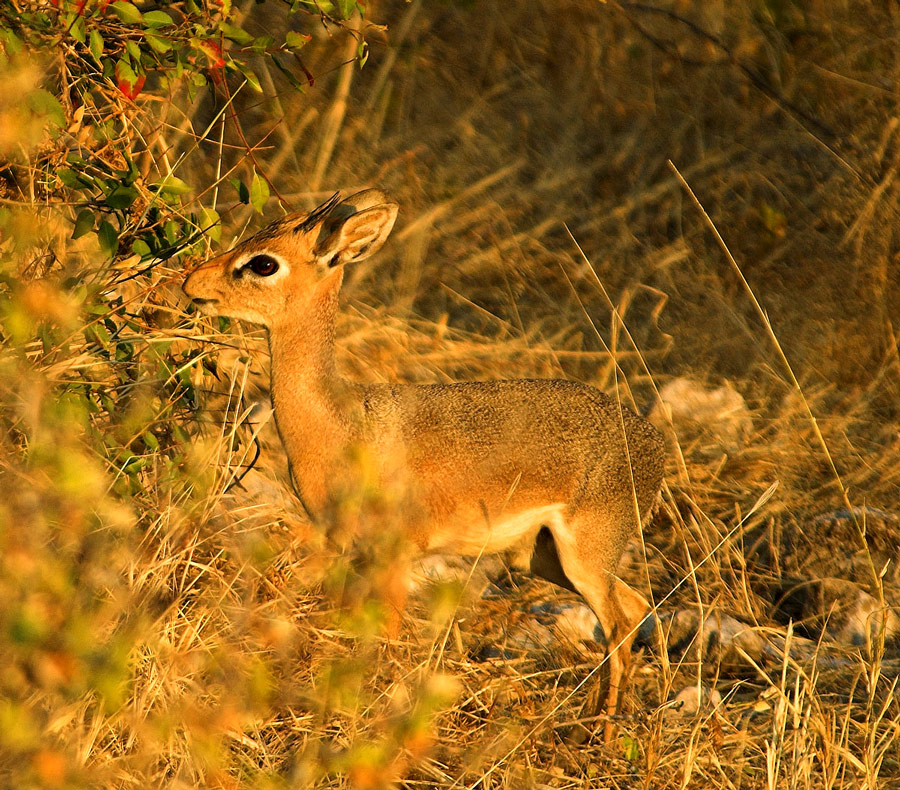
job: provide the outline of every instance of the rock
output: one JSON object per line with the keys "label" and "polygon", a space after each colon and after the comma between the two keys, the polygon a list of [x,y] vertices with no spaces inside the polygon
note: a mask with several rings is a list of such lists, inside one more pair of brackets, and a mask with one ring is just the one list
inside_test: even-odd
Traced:
{"label": "rock", "polygon": [[654,643],[656,631],[659,619],[651,610],[640,623],[635,636],[634,645],[636,648],[645,647],[652,647]]}
{"label": "rock", "polygon": [[851,521],[855,519],[862,521],[866,521],[870,519],[875,519],[893,524],[900,524],[900,516],[879,509],[868,507],[853,506],[849,508],[840,508],[834,511],[821,514],[813,519],[813,525],[832,524],[839,521]]}
{"label": "rock", "polygon": [[849,582],[828,585],[832,590],[838,590],[838,597],[834,599],[825,624],[824,634],[827,638],[840,644],[851,646],[864,646],[877,639],[883,628],[885,641],[893,640],[900,632],[900,618],[892,608],[884,606],[873,596]]}
{"label": "rock", "polygon": [[[749,560],[755,565],[758,577],[767,579],[763,595],[773,603],[769,616],[785,624],[793,620],[805,635],[852,647],[866,644],[882,630],[894,649],[900,645],[900,552],[897,539],[900,516],[893,512],[868,506],[846,506],[824,511],[800,523],[789,519],[773,530],[769,541],[761,534],[754,543],[758,548]],[[879,599],[874,587],[876,576],[883,590],[886,606]]]}
{"label": "rock", "polygon": [[690,716],[695,715],[703,709],[710,710],[722,704],[722,698],[720,693],[716,688],[711,689],[703,685],[693,684],[683,688],[675,697],[666,713],[676,713],[683,716]]}
{"label": "rock", "polygon": [[[783,589],[778,592],[778,606],[776,613],[780,619],[787,621],[792,619],[802,624],[802,630],[814,637],[823,636],[826,640],[846,646],[860,646],[868,644],[870,639],[876,639],[883,628],[886,642],[896,641],[900,633],[900,619],[895,607],[884,605],[874,596],[867,592],[861,584],[846,578],[821,578],[809,579],[785,577],[780,581]],[[886,586],[885,594],[894,592]],[[864,578],[866,574],[859,573]]]}
{"label": "rock", "polygon": [[[680,376],[669,382],[659,390],[659,398],[647,417],[670,439],[682,442],[700,439],[707,445],[703,449],[734,452],[744,445],[752,429],[752,419],[743,397],[727,382],[715,389],[708,388],[698,382]],[[708,447],[711,439],[714,446]]]}
{"label": "rock", "polygon": [[[455,555],[433,554],[419,558],[413,564],[407,586],[409,594],[415,594],[428,585],[437,584],[457,584],[464,588],[466,596],[489,597],[489,593],[497,588],[492,580],[503,573],[502,559],[491,555],[475,562],[470,558],[466,558]],[[505,597],[505,593],[496,596]]]}
{"label": "rock", "polygon": [[469,572],[468,568],[463,567],[458,558],[447,555],[434,554],[426,556],[416,560],[413,565],[407,584],[408,591],[412,593],[429,584],[438,583],[459,582],[464,581]]}
{"label": "rock", "polygon": [[549,627],[558,639],[562,639],[572,643],[578,644],[582,642],[599,642],[605,645],[605,638],[596,615],[586,604],[546,602],[531,608],[531,611],[536,614],[539,622]]}
{"label": "rock", "polygon": [[[712,662],[736,666],[746,666],[751,662],[758,664],[773,660],[781,661],[781,652],[784,646],[784,639],[765,638],[759,629],[720,612],[709,613],[703,620],[700,610],[687,608],[664,615],[659,619],[668,654],[680,656],[682,660]],[[805,655],[814,647],[809,641],[794,637],[792,641],[792,652],[796,650]]]}
{"label": "rock", "polygon": [[830,578],[852,581],[867,587],[872,583],[872,571],[883,576],[884,584],[896,586],[900,583],[900,568],[897,535],[900,518],[897,514],[869,507],[854,506],[821,513],[801,526],[785,529],[784,550],[788,554],[785,573],[812,581]]}

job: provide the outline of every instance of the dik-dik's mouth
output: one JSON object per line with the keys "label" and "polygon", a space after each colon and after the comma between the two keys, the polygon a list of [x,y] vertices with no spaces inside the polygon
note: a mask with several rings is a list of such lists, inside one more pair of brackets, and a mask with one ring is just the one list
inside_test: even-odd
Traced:
{"label": "dik-dik's mouth", "polygon": [[209,312],[215,309],[215,307],[218,303],[218,299],[210,299],[197,297],[193,297],[191,300],[191,304],[201,312]]}
{"label": "dik-dik's mouth", "polygon": [[182,283],[182,290],[186,296],[190,299],[190,304],[195,307],[198,311],[206,313],[215,308],[219,300],[215,298],[208,298],[196,295],[197,291],[209,290],[197,286],[203,283],[192,282],[194,279],[193,275],[189,275]]}

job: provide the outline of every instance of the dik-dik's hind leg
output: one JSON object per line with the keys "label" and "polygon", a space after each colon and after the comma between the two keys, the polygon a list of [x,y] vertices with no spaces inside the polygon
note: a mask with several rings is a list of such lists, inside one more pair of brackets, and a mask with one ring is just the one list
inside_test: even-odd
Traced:
{"label": "dik-dik's hind leg", "polygon": [[613,734],[613,718],[618,711],[620,697],[627,679],[631,656],[631,647],[638,627],[648,608],[646,600],[614,575],[627,535],[622,523],[593,515],[576,517],[555,535],[560,560],[565,573],[597,616],[607,639],[607,662],[609,669],[609,687],[605,708],[607,719],[604,729],[604,739],[609,741]]}

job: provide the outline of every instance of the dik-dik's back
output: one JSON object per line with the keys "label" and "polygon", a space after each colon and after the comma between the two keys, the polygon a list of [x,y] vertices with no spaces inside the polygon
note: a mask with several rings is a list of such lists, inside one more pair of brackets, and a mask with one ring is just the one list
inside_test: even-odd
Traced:
{"label": "dik-dik's back", "polygon": [[182,286],[200,311],[250,320],[267,328],[271,356],[272,392],[276,422],[289,459],[295,489],[312,516],[326,519],[338,498],[362,483],[348,457],[360,450],[372,460],[380,485],[401,488],[400,509],[411,547],[469,554],[510,550],[521,563],[554,582],[578,591],[597,614],[608,640],[610,679],[607,713],[616,713],[619,689],[625,678],[633,632],[647,608],[646,601],[614,576],[624,545],[655,508],[663,475],[663,444],[654,427],[609,397],[589,386],[557,380],[525,380],[432,385],[362,385],[344,380],[335,372],[334,325],[344,266],[369,256],[383,245],[395,221],[398,205],[379,190],[366,190],[340,202],[336,197],[309,214],[291,215],[192,272]]}
{"label": "dik-dik's back", "polygon": [[[497,534],[499,525],[521,511],[545,505],[604,508],[614,507],[617,500],[622,509],[649,515],[657,498],[662,474],[663,453],[659,435],[651,425],[594,388],[577,383],[555,380],[517,380],[424,386],[390,385],[363,389],[364,419],[359,439],[393,447],[402,446],[409,469],[426,498],[433,532],[419,538],[423,548],[441,548],[439,527],[450,527],[459,542],[459,525],[468,530],[467,547],[473,552],[507,549],[510,534]],[[624,519],[610,539],[619,545],[631,534],[634,519]]]}

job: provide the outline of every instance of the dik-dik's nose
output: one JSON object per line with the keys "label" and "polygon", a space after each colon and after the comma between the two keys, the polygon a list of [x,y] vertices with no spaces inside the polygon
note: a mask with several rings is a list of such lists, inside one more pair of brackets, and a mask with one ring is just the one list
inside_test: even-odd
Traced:
{"label": "dik-dik's nose", "polygon": [[200,303],[215,301],[219,295],[218,290],[215,286],[215,274],[213,268],[209,263],[205,263],[188,273],[182,283],[182,291],[195,302]]}

